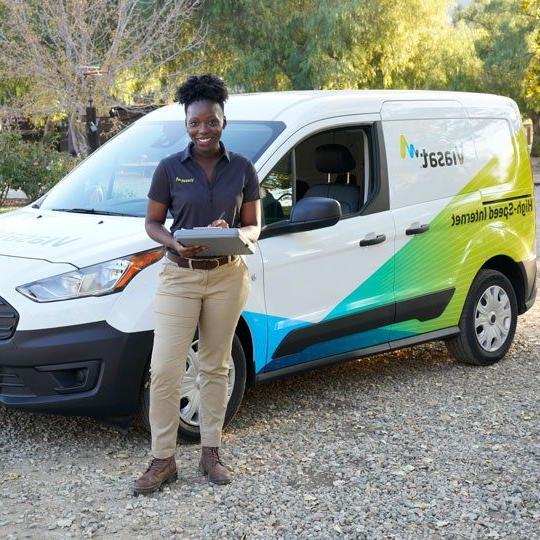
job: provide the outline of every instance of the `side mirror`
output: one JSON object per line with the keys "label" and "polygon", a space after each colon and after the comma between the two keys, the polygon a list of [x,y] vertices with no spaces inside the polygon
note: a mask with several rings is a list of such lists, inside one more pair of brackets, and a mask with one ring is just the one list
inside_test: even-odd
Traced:
{"label": "side mirror", "polygon": [[338,222],[341,217],[341,207],[338,201],[334,199],[322,197],[307,197],[300,200],[297,204],[293,206],[289,223],[298,225],[303,224],[310,225],[305,230],[311,230],[331,226]]}
{"label": "side mirror", "polygon": [[338,201],[334,199],[323,197],[305,197],[296,203],[292,209],[290,220],[277,222],[264,228],[261,234],[261,239],[279,234],[299,232],[318,229],[326,227],[332,226],[338,222],[342,216],[341,207]]}

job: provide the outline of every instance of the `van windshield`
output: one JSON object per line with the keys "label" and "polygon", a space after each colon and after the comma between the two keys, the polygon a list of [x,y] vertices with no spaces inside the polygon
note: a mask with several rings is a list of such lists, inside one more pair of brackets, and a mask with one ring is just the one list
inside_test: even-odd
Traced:
{"label": "van windshield", "polygon": [[[184,125],[178,121],[138,123],[123,131],[90,156],[53,188],[48,193],[38,204],[39,208],[59,211],[143,217],[146,213],[147,195],[154,170],[160,160],[185,148],[189,141]],[[230,121],[223,133],[222,140],[227,148],[244,156],[255,162],[282,131],[286,127],[282,122]]]}

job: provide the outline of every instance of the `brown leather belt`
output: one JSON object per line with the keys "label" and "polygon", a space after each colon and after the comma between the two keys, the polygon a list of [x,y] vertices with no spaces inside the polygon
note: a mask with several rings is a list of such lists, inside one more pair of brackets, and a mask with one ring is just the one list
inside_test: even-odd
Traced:
{"label": "brown leather belt", "polygon": [[185,268],[207,270],[211,270],[235,260],[237,256],[225,256],[208,259],[192,259],[184,258],[167,250],[166,254],[167,258],[181,267]]}

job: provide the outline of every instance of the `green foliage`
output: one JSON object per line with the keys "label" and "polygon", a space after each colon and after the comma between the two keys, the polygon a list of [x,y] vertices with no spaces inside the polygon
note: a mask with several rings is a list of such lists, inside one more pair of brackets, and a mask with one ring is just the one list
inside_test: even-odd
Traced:
{"label": "green foliage", "polygon": [[31,142],[23,141],[19,133],[12,131],[0,131],[0,205],[4,202],[10,189],[21,189],[32,202],[55,184],[76,165],[79,161],[68,154],[59,152],[48,142]]}
{"label": "green foliage", "polygon": [[[540,0],[522,0],[522,7],[525,15],[531,18],[536,29],[532,33],[529,38],[529,50],[531,54],[531,58],[526,70],[523,82],[523,86],[524,98],[530,110],[540,113]],[[537,148],[537,155],[540,155],[540,145]],[[540,138],[540,133],[537,133],[537,139]]]}
{"label": "green foliage", "polygon": [[531,16],[522,10],[522,0],[475,0],[470,6],[463,10],[457,11],[456,20],[465,23],[474,34],[476,52],[483,64],[482,75],[478,85],[472,87],[471,90],[484,91],[508,96],[517,101],[523,111],[530,111],[529,103],[524,94],[523,87],[524,72],[531,60],[531,54],[528,49],[528,43],[538,24]]}
{"label": "green foliage", "polygon": [[6,78],[0,75],[0,106],[8,104],[19,98],[23,97],[25,93],[27,93],[30,87],[29,81],[27,80],[12,78]]}
{"label": "green foliage", "polygon": [[475,56],[472,37],[463,25],[453,26],[448,16],[451,2],[444,0],[342,0],[338,2],[321,2],[313,0],[216,0],[204,5],[203,16],[209,29],[202,68],[220,73],[235,87],[246,91],[287,89],[338,88],[460,88],[476,78],[480,65]]}
{"label": "green foliage", "polygon": [[[540,0],[472,0],[466,8],[455,10],[455,0],[342,0],[331,2],[313,0],[209,0],[164,37],[162,32],[155,38],[174,45],[173,61],[163,62],[163,44],[136,56],[138,61],[125,63],[131,46],[119,56],[111,53],[111,40],[116,28],[116,2],[90,0],[86,5],[99,19],[99,25],[87,14],[86,18],[54,16],[67,27],[58,28],[50,35],[63,35],[75,24],[75,36],[84,34],[78,26],[90,32],[94,53],[72,58],[75,50],[47,41],[52,27],[44,23],[42,2],[28,0],[20,4],[29,15],[29,28],[35,30],[34,42],[29,39],[30,31],[17,34],[23,52],[29,50],[26,42],[46,45],[33,68],[22,68],[18,62],[11,71],[0,69],[0,104],[24,105],[33,116],[48,108],[65,114],[76,101],[78,107],[85,105],[91,93],[96,104],[157,102],[173,95],[175,81],[192,72],[212,71],[224,77],[233,91],[256,91],[302,89],[377,88],[424,88],[491,92],[511,96],[524,112],[537,119],[540,111]],[[81,79],[75,75],[79,65],[89,63],[104,64],[105,60],[88,61],[89,57],[110,60],[109,70],[117,70],[115,75]],[[162,4],[153,0],[137,1],[138,17],[150,22],[154,8]],[[8,15],[16,4],[0,0],[0,35],[11,19]],[[207,28],[204,47],[198,48],[192,41],[201,23]],[[46,78],[39,94],[35,85],[38,71]],[[48,0],[49,12],[59,13],[56,2]],[[76,114],[72,110],[69,126],[75,125]],[[20,73],[28,73],[34,80],[20,78]],[[69,12],[77,14],[74,3]],[[111,86],[98,91],[105,82]]]}
{"label": "green foliage", "polygon": [[13,132],[0,132],[0,205],[4,202],[7,196],[8,191],[17,183],[13,173],[17,165],[17,150],[20,144],[20,138],[18,134]]}

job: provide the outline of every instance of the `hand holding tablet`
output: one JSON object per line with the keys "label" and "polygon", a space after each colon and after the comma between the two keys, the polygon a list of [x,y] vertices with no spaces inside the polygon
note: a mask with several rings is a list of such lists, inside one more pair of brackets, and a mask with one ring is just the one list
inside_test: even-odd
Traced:
{"label": "hand holding tablet", "polygon": [[200,257],[204,258],[228,255],[245,255],[254,253],[254,244],[246,238],[242,234],[238,228],[224,228],[217,226],[211,227],[202,227],[190,229],[180,229],[174,232],[174,238],[180,243],[185,246],[190,246],[197,245],[206,247],[206,250],[200,252]]}

